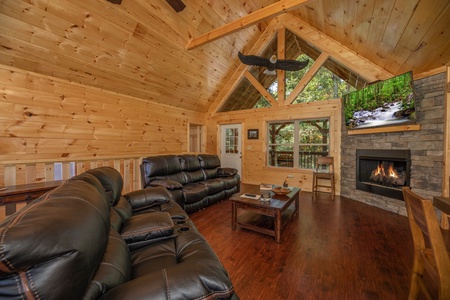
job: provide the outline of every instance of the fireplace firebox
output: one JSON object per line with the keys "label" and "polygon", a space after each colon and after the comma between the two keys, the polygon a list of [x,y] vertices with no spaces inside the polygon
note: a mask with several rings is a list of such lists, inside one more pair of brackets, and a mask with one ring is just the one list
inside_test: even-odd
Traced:
{"label": "fireplace firebox", "polygon": [[358,149],[356,152],[356,170],[356,189],[359,190],[401,200],[403,200],[402,191],[402,186],[409,186],[410,182],[410,169],[411,165],[410,150],[376,150]]}

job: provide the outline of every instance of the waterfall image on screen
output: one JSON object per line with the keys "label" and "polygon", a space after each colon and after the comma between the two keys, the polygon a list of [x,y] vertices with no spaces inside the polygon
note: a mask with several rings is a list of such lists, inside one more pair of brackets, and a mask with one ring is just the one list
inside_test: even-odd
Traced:
{"label": "waterfall image on screen", "polygon": [[344,106],[344,114],[346,125],[348,129],[356,129],[374,127],[398,125],[415,122],[415,102],[412,76],[412,72],[408,72],[403,74],[371,85],[357,91],[346,94],[342,97]]}

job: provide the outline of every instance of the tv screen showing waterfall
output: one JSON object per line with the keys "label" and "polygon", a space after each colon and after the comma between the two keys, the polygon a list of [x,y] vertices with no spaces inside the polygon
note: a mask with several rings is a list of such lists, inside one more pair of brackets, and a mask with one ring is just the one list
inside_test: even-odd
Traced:
{"label": "tv screen showing waterfall", "polygon": [[383,81],[381,81],[359,90],[347,94],[343,96],[344,113],[346,125],[348,129],[356,129],[385,126],[404,125],[415,122],[415,100],[412,75],[411,71]]}

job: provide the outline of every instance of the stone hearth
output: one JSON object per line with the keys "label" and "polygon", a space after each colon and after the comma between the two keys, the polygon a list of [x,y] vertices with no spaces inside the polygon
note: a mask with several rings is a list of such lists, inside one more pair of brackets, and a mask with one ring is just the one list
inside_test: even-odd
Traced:
{"label": "stone hearth", "polygon": [[356,149],[381,149],[402,150],[407,149],[411,150],[411,173],[410,185],[413,191],[426,198],[430,199],[434,196],[440,196],[442,189],[444,138],[444,112],[445,90],[445,72],[414,81],[416,101],[416,111],[417,123],[421,125],[421,131],[411,131],[354,135],[348,135],[344,122],[342,126],[341,161],[341,195],[355,200],[406,216],[406,209],[403,201],[390,198],[383,196],[362,191],[356,189]]}

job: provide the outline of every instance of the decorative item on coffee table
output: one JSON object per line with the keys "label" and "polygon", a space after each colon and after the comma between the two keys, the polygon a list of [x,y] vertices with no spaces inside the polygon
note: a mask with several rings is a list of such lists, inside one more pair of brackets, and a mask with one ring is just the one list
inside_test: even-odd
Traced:
{"label": "decorative item on coffee table", "polygon": [[286,195],[290,193],[292,191],[288,188],[280,187],[276,187],[272,189],[272,193],[273,192],[278,195]]}
{"label": "decorative item on coffee table", "polygon": [[260,184],[261,201],[265,202],[270,201],[271,196],[270,191],[272,190],[273,186],[270,184]]}

